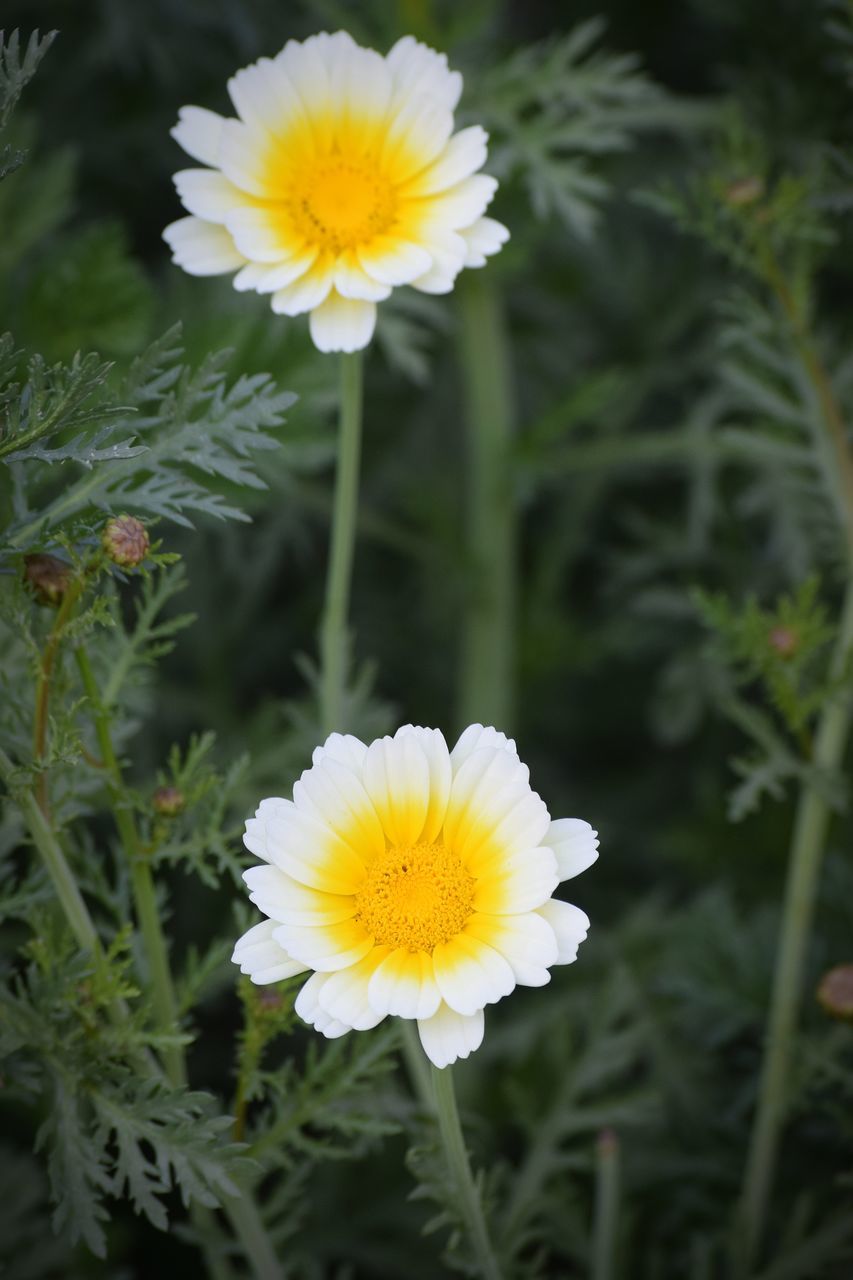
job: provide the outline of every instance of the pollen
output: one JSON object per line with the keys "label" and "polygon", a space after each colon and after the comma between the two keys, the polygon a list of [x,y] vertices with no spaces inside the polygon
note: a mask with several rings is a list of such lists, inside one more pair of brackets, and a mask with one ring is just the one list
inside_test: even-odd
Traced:
{"label": "pollen", "polygon": [[459,933],[472,915],[475,882],[456,854],[442,843],[394,847],[375,860],[368,869],[367,876],[356,897],[357,911],[356,918],[374,938],[377,944],[417,951],[431,952],[435,946],[449,941]]}
{"label": "pollen", "polygon": [[313,163],[306,173],[296,180],[286,202],[294,227],[308,244],[336,254],[364,245],[389,231],[396,220],[398,203],[393,184],[376,161],[368,157],[350,159],[334,152]]}

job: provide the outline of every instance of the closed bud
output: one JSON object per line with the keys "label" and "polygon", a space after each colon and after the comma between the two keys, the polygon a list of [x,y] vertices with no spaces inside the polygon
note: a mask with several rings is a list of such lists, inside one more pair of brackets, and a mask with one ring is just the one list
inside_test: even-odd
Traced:
{"label": "closed bud", "polygon": [[138,519],[126,514],[111,518],[107,523],[102,534],[102,545],[110,560],[121,567],[130,568],[140,565],[145,559],[149,549],[149,536],[144,526]]}
{"label": "closed bud", "polygon": [[185,796],[178,788],[170,786],[164,786],[157,789],[152,796],[152,806],[157,814],[164,817],[175,817],[184,810],[186,802]]}
{"label": "closed bud", "polygon": [[817,989],[817,999],[826,1012],[836,1018],[844,1020],[853,1020],[853,964],[842,964],[828,971],[821,980]]}
{"label": "closed bud", "polygon": [[764,196],[765,188],[763,180],[756,176],[749,176],[735,181],[728,185],[725,191],[725,199],[730,206],[739,207],[747,206],[755,203]]}
{"label": "closed bud", "polygon": [[799,638],[796,631],[788,627],[779,626],[772,629],[769,636],[770,644],[782,659],[792,657],[796,652],[799,645]]}
{"label": "closed bud", "polygon": [[69,587],[72,576],[71,565],[50,554],[32,554],[26,556],[24,562],[24,580],[40,603],[55,607],[59,605]]}

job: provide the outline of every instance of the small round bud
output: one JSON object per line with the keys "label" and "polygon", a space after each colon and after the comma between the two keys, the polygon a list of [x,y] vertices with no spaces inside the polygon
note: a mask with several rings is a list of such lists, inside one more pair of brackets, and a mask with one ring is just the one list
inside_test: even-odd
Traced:
{"label": "small round bud", "polygon": [[55,607],[59,605],[70,584],[72,576],[72,569],[71,565],[50,554],[29,554],[24,559],[24,580],[31,590],[39,603]]}
{"label": "small round bud", "polygon": [[274,989],[267,987],[263,987],[258,994],[258,1004],[261,1011],[265,1013],[272,1013],[277,1011],[282,1008],[284,1002],[281,996]]}
{"label": "small round bud", "polygon": [[772,629],[769,636],[769,640],[772,647],[782,658],[789,658],[795,654],[799,645],[799,638],[797,632],[789,627],[780,626]]}
{"label": "small round bud", "polygon": [[752,205],[763,197],[765,190],[764,181],[758,176],[749,176],[730,183],[725,190],[725,200],[732,207],[742,207]]}
{"label": "small round bud", "polygon": [[825,1011],[833,1017],[844,1020],[853,1020],[853,964],[842,964],[828,971],[821,980],[817,990],[817,999]]}
{"label": "small round bud", "polygon": [[109,558],[120,567],[131,568],[140,565],[145,559],[149,549],[149,537],[144,525],[134,517],[125,514],[111,518],[107,523],[102,534],[102,545]]}
{"label": "small round bud", "polygon": [[152,796],[152,806],[157,814],[164,817],[174,817],[183,811],[186,803],[184,794],[177,788],[170,786],[164,786],[157,789]]}

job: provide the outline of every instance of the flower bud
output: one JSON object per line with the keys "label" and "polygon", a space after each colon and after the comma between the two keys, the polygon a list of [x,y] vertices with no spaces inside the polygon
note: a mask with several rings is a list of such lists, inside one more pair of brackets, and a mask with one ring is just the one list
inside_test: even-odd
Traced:
{"label": "flower bud", "polygon": [[833,1017],[844,1020],[853,1020],[853,964],[842,964],[828,971],[821,980],[817,989],[817,999],[825,1011]]}
{"label": "flower bud", "polygon": [[764,195],[765,189],[763,180],[757,176],[749,176],[730,183],[725,189],[725,200],[730,206],[737,207],[747,206],[756,203]]}
{"label": "flower bud", "polygon": [[149,549],[149,537],[144,525],[136,518],[126,514],[109,519],[102,533],[102,545],[108,557],[116,564],[125,568],[131,568],[140,565],[145,559]]}
{"label": "flower bud", "polygon": [[39,603],[55,607],[59,605],[71,582],[72,572],[71,565],[50,554],[29,554],[24,559],[24,580],[31,590]]}
{"label": "flower bud", "polygon": [[152,796],[152,806],[158,815],[169,818],[177,816],[185,807],[186,802],[184,794],[177,788],[170,786],[164,786],[157,789]]}
{"label": "flower bud", "polygon": [[780,657],[785,658],[791,657],[796,653],[799,643],[799,638],[796,631],[788,627],[779,626],[772,629],[769,636],[770,644]]}

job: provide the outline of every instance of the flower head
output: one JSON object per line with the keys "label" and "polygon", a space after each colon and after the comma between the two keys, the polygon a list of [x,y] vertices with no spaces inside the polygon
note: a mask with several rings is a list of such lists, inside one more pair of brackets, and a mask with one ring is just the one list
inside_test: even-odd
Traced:
{"label": "flower head", "polygon": [[559,882],[579,874],[597,859],[598,838],[588,823],[573,818],[552,821],[511,741],[491,727],[469,726],[451,752],[439,730],[408,726],[367,746],[355,737],[332,734],[293,788],[293,799],[267,798],[246,825],[245,844],[263,863],[244,872],[251,899],[267,917],[238,940],[232,960],[257,983],[269,983],[313,969],[296,1000],[296,1013],[328,1037],[373,1027],[389,1014],[417,1020],[424,1051],[439,1068],[477,1049],[483,1038],[485,1006],[509,994],[516,985],[539,986],[548,982],[550,965],[572,963],[590,924],[582,910],[552,896]]}
{"label": "flower head", "polygon": [[479,267],[508,239],[507,229],[483,215],[497,188],[496,180],[477,172],[485,162],[487,135],[478,125],[454,133],[454,111],[462,89],[461,75],[448,69],[446,57],[405,36],[385,56],[357,45],[345,31],[287,43],[281,52],[237,72],[227,85],[238,119],[227,119],[197,106],[183,107],[172,135],[189,155],[207,167],[182,170],[174,176],[179,196],[191,216],[171,224],[164,232],[175,262],[191,274],[208,275],[235,271],[234,288],[271,295],[272,311],[291,316],[309,312],[312,339],[321,351],[353,351],[368,345],[375,325],[376,303],[388,297],[395,286],[408,284],[429,293],[448,293],[462,267]]}

